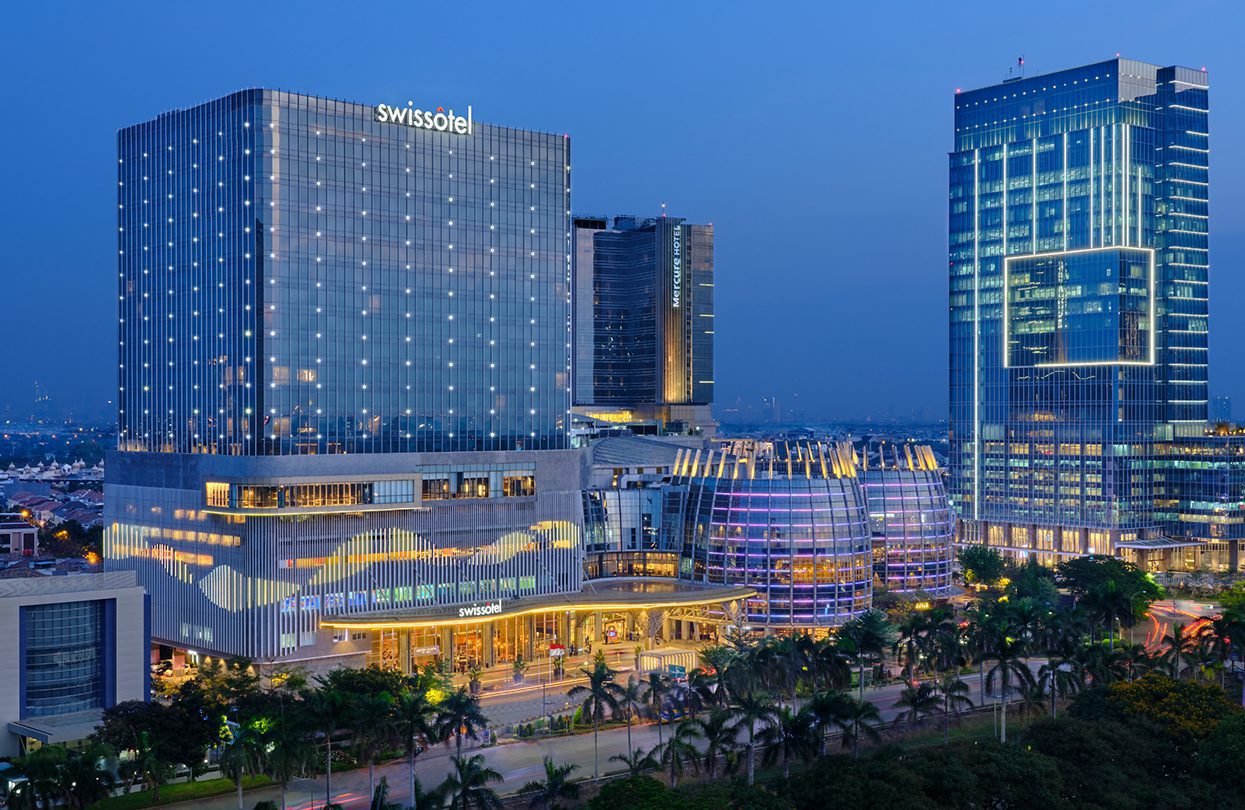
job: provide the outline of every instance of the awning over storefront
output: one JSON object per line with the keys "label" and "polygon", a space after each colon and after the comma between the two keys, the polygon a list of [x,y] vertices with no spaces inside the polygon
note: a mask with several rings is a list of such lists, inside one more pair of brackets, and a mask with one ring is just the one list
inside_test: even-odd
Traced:
{"label": "awning over storefront", "polygon": [[1196,547],[1204,545],[1202,541],[1163,537],[1155,537],[1137,540],[1117,542],[1115,547],[1144,551],[1163,550],[1181,548]]}
{"label": "awning over storefront", "polygon": [[489,599],[466,605],[373,612],[341,616],[327,616],[321,622],[321,627],[349,629],[408,629],[486,623],[501,618],[558,611],[585,612],[608,610],[644,610],[722,604],[756,596],[755,588],[739,586],[714,586],[669,580],[643,579],[612,579],[587,582],[579,593],[527,597],[518,599]]}
{"label": "awning over storefront", "polygon": [[17,736],[36,740],[44,744],[68,743],[84,740],[91,736],[102,721],[102,709],[38,718],[31,718],[8,723],[8,730]]}

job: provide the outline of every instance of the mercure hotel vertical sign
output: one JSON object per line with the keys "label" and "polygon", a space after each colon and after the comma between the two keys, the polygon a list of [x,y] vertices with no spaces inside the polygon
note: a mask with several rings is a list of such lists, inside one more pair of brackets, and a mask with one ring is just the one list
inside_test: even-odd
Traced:
{"label": "mercure hotel vertical sign", "polygon": [[681,252],[682,232],[681,225],[675,225],[672,229],[672,281],[671,285],[672,293],[671,308],[680,308],[681,304],[682,270],[682,256]]}
{"label": "mercure hotel vertical sign", "polygon": [[468,135],[473,134],[472,107],[468,105],[466,117],[455,115],[453,108],[447,111],[442,106],[433,111],[416,109],[411,106],[403,107],[395,107],[379,103],[374,109],[374,121],[381,123],[389,123],[455,134]]}

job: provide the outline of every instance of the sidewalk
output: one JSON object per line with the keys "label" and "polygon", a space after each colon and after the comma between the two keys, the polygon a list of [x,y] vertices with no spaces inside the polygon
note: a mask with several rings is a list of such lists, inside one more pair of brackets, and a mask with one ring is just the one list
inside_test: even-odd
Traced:
{"label": "sidewalk", "polygon": [[[515,682],[512,665],[507,663],[499,664],[481,671],[479,680],[481,685],[479,696],[483,699],[493,695],[508,694],[539,689],[542,683],[552,688],[556,685],[564,685],[568,688],[576,682],[582,680],[581,669],[591,669],[596,647],[593,653],[565,657],[562,679],[554,677],[553,658],[544,658],[530,663],[521,682]],[[634,645],[614,644],[605,647],[608,667],[620,673],[630,673],[634,671]],[[469,688],[470,676],[464,673],[452,673],[452,682],[455,687]]]}
{"label": "sidewalk", "polygon": [[[556,763],[578,765],[573,777],[590,778],[593,773],[593,733],[585,732],[568,736],[541,737],[486,747],[472,741],[464,741],[464,755],[483,754],[487,765],[503,774],[503,782],[494,786],[502,795],[515,792],[524,782],[543,776],[543,758],[550,755]],[[333,774],[333,800],[347,809],[360,810],[370,805],[367,768]],[[449,772],[451,757],[455,750],[453,744],[435,746],[419,757],[416,766],[417,776],[425,788],[439,784]],[[321,810],[325,802],[324,778],[291,782],[288,798],[288,810]],[[619,771],[619,763],[609,761],[610,755],[627,752],[627,728],[614,728],[600,732],[600,769],[602,774]],[[409,795],[407,766],[404,760],[377,767],[377,781],[383,774],[388,780],[391,801],[402,803]],[[883,686],[866,688],[866,697],[877,705],[884,721],[891,722],[899,712],[893,705],[903,687],[903,683],[891,683]],[[198,802],[168,806],[206,810],[236,810],[237,795],[223,795]],[[650,749],[658,742],[657,726],[650,723],[631,727],[632,746]],[[244,808],[251,808],[258,801],[269,799],[279,802],[279,788],[262,788],[244,793]],[[977,700],[977,674],[964,676]],[[661,732],[667,740],[671,733],[668,727]]]}

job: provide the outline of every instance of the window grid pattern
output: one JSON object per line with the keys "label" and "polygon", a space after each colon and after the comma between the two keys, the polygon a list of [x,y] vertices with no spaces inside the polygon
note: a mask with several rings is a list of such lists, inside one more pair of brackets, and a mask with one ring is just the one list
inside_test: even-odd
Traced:
{"label": "window grid pattern", "polygon": [[104,698],[104,658],[103,649],[104,621],[103,602],[96,600],[21,607],[22,637],[25,642],[25,677],[26,699],[22,717],[45,717],[101,708]]}
{"label": "window grid pattern", "polygon": [[939,471],[888,469],[868,469],[861,473],[861,484],[867,502],[870,528],[873,539],[875,581],[889,591],[901,593],[921,592],[936,596],[945,595],[952,586],[953,524],[949,503]]}
{"label": "window grid pattern", "polygon": [[[1153,501],[1163,493],[1151,470],[1156,460],[1156,441],[1176,435],[1183,424],[1205,420],[1207,407],[1207,78],[1204,72],[1119,59],[956,95],[955,151],[950,156],[949,216],[950,318],[950,491],[967,542],[986,542],[991,536],[983,524],[998,526],[1001,547],[1034,550],[1042,539],[1032,526],[1098,527],[1114,542],[1154,528]],[[1008,367],[1003,324],[1006,306],[1003,258],[1111,247],[1155,250],[1154,365],[1109,363],[1046,369]]]}
{"label": "window grid pattern", "polygon": [[756,587],[760,595],[747,603],[749,625],[777,630],[837,626],[869,608],[872,598],[872,543],[863,493],[856,474],[822,473],[819,463],[808,466],[803,459],[788,470],[784,459],[766,469],[760,464],[754,475],[714,474],[712,462],[705,471],[677,476],[664,504],[666,522],[683,541],[682,575],[692,581]]}
{"label": "window grid pattern", "polygon": [[120,444],[122,449],[243,454],[541,449],[565,448],[570,393],[569,332],[569,138],[476,123],[470,136],[375,122],[369,106],[255,89],[122,130],[119,136]]}

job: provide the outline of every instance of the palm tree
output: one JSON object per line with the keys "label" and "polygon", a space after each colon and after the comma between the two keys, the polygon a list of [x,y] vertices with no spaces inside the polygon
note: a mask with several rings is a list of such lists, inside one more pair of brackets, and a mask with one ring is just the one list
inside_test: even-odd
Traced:
{"label": "palm tree", "polygon": [[43,746],[14,761],[15,773],[26,778],[19,802],[23,802],[32,808],[42,807],[50,809],[63,793],[63,768],[69,756],[67,749],[57,746]]}
{"label": "palm tree", "polygon": [[935,674],[943,670],[957,669],[965,663],[965,649],[967,642],[963,628],[954,621],[944,620],[934,627],[929,640],[929,659]]}
{"label": "palm tree", "polygon": [[265,773],[280,786],[281,810],[286,810],[288,785],[295,778],[305,770],[316,758],[315,748],[304,731],[297,723],[286,720],[277,720],[263,734],[264,751],[262,760]]}
{"label": "palm tree", "polygon": [[619,687],[617,695],[618,708],[623,712],[627,723],[628,750],[632,750],[632,719],[635,712],[644,706],[644,683],[633,675],[628,678],[627,685]]}
{"label": "palm tree", "polygon": [[859,672],[859,695],[862,702],[864,694],[864,675],[866,663],[882,656],[884,651],[892,644],[895,637],[895,629],[881,610],[872,608],[845,623],[839,631],[839,638],[848,643],[848,648],[856,661]]}
{"label": "palm tree", "polygon": [[429,790],[425,790],[420,781],[416,778],[411,785],[410,810],[417,810],[422,807],[429,808],[439,808],[445,805],[445,782]]}
{"label": "palm tree", "polygon": [[[1186,657],[1190,664],[1190,672],[1201,679],[1208,680],[1213,679],[1212,670],[1221,662],[1213,627],[1208,621],[1190,629],[1186,636]],[[1223,659],[1226,660],[1226,652]]]}
{"label": "palm tree", "polygon": [[633,777],[641,775],[647,771],[654,770],[660,767],[652,752],[646,752],[641,748],[637,748],[630,754],[614,754],[608,760],[620,762],[627,766],[628,776]]}
{"label": "palm tree", "polygon": [[942,711],[944,715],[944,744],[949,743],[949,731],[950,719],[953,714],[957,716],[966,710],[973,708],[973,703],[969,697],[970,686],[954,672],[946,672],[941,677],[938,683],[938,691],[942,698]]}
{"label": "palm tree", "polygon": [[[686,684],[681,685],[681,698],[686,704],[693,716],[700,711],[708,708],[722,706],[723,691],[720,687],[718,672],[699,668],[689,673]],[[651,699],[652,695],[650,682],[647,696]]]}
{"label": "palm tree", "polygon": [[861,734],[865,734],[875,741],[881,738],[875,727],[882,723],[877,707],[872,702],[853,700],[849,698],[849,703],[845,705],[846,710],[840,725],[843,730],[843,745],[852,745],[854,761],[859,759],[859,746]]}
{"label": "palm tree", "polygon": [[905,680],[910,682],[914,679],[922,653],[928,646],[928,640],[932,627],[929,614],[925,611],[911,610],[900,618],[895,627],[898,637],[894,645],[897,658],[901,656],[904,662],[903,675]]}
{"label": "palm tree", "polygon": [[770,671],[769,654],[759,646],[740,640],[737,644],[736,654],[731,658],[724,669],[719,671],[718,683],[723,703],[728,704],[742,695],[754,693],[764,688],[771,682]]}
{"label": "palm tree", "polygon": [[905,709],[896,716],[895,724],[910,722],[914,725],[919,725],[923,717],[933,715],[939,708],[941,701],[933,683],[928,682],[916,683],[909,680],[900,694],[899,698],[892,707]]}
{"label": "palm tree", "polygon": [[551,757],[546,756],[543,761],[546,777],[542,780],[533,780],[526,783],[519,789],[518,794],[529,797],[529,809],[543,808],[543,810],[558,810],[560,799],[572,802],[578,798],[580,791],[580,784],[570,780],[570,774],[579,767],[574,764],[555,765]]}
{"label": "palm tree", "polygon": [[1186,625],[1179,623],[1174,623],[1171,633],[1163,637],[1162,642],[1165,648],[1160,658],[1161,663],[1168,671],[1169,676],[1175,679],[1179,679],[1182,666],[1188,656],[1188,640],[1186,636]]}
{"label": "palm tree", "polygon": [[1096,686],[1105,686],[1115,682],[1126,676],[1124,656],[1122,650],[1114,650],[1100,644],[1092,644],[1081,649],[1078,656],[1080,673]]}
{"label": "palm tree", "polygon": [[806,707],[798,712],[794,712],[788,707],[780,707],[775,714],[773,720],[760,731],[760,742],[764,750],[763,761],[768,768],[781,756],[784,779],[790,779],[790,761],[794,756],[806,761],[816,752],[816,739],[811,711]]}
{"label": "palm tree", "polygon": [[816,693],[806,706],[812,719],[817,739],[819,754],[824,754],[826,734],[833,728],[843,729],[847,718],[851,711],[852,698],[848,693],[837,690]]}
{"label": "palm tree", "polygon": [[979,704],[984,706],[986,702],[986,686],[985,663],[1000,634],[1001,624],[1001,616],[997,604],[981,602],[966,611],[969,631],[968,639],[973,658],[978,666],[979,684]]}
{"label": "palm tree", "polygon": [[845,689],[851,684],[851,655],[846,649],[846,645],[841,645],[839,639],[831,636],[816,642],[811,658],[814,671],[814,689]]}
{"label": "palm tree", "polygon": [[324,735],[325,743],[326,783],[326,803],[332,804],[332,748],[333,738],[348,716],[348,710],[346,696],[343,692],[328,685],[325,681],[321,680],[319,688],[309,691],[304,698],[304,702],[314,725]]}
{"label": "palm tree", "polygon": [[1029,685],[1034,678],[1027,662],[1027,644],[1024,638],[1002,633],[995,640],[988,657],[997,663],[986,672],[986,687],[991,688],[996,679],[1000,682],[1001,707],[1002,711],[1000,741],[1006,743],[1006,711],[1013,678],[1023,685]]}
{"label": "palm tree", "polygon": [[114,752],[107,746],[96,744],[88,747],[80,753],[71,753],[60,768],[61,790],[66,799],[66,803],[84,810],[109,796],[116,785],[116,781],[110,772],[99,768],[97,764],[102,757],[110,755]]}
{"label": "palm tree", "polygon": [[800,667],[798,677],[804,681],[811,691],[816,691],[817,663],[815,656],[818,650],[818,644],[811,633],[802,633],[794,638],[795,656],[794,660],[798,662]]}
{"label": "palm tree", "polygon": [[368,764],[369,795],[374,795],[376,791],[375,774],[376,760],[387,747],[388,742],[392,736],[391,720],[394,701],[390,695],[383,693],[378,695],[360,694],[354,696],[349,702],[352,730],[352,745],[356,760]]}
{"label": "palm tree", "polygon": [[480,731],[487,727],[488,722],[480,707],[479,700],[462,687],[450,694],[442,701],[437,710],[437,728],[439,740],[447,742],[452,736],[456,741],[456,757],[462,759],[462,745],[464,735],[478,740]]}
{"label": "palm tree", "polygon": [[1048,612],[1043,618],[1036,640],[1048,650],[1070,653],[1084,646],[1087,629],[1084,611],[1074,608],[1060,608]]}
{"label": "palm tree", "polygon": [[779,690],[790,697],[790,705],[794,708],[799,681],[807,671],[807,661],[804,655],[804,649],[795,635],[794,636],[770,637],[758,648],[758,664],[762,671],[762,679],[766,684]]}
{"label": "palm tree", "polygon": [[435,737],[436,709],[428,702],[426,690],[411,688],[402,692],[393,706],[390,724],[395,736],[401,740],[407,754],[409,788],[412,799],[411,807],[418,810],[420,804],[416,800],[416,789],[415,762],[418,755]]}
{"label": "palm tree", "polygon": [[710,779],[715,779],[717,775],[717,761],[719,757],[725,759],[731,755],[738,745],[738,726],[733,723],[733,716],[731,710],[718,708],[711,711],[706,718],[690,721],[698,723],[701,736],[705,742],[705,749],[703,753],[703,763]]}
{"label": "palm tree", "polygon": [[1131,682],[1136,675],[1143,674],[1153,668],[1155,664],[1154,658],[1143,644],[1122,644],[1118,651],[1121,664],[1125,671],[1127,680]]}
{"label": "palm tree", "polygon": [[232,739],[224,746],[219,763],[222,774],[236,783],[238,810],[244,810],[243,783],[245,776],[257,773],[262,769],[261,757],[262,751],[259,735],[255,729],[249,726],[240,726],[233,732]]}
{"label": "palm tree", "polygon": [[1020,684],[1018,689],[1020,698],[1017,707],[1021,717],[1028,718],[1037,714],[1044,713],[1047,701],[1047,692],[1045,686],[1045,682],[1039,679],[1031,679],[1030,681]]}
{"label": "palm tree", "polygon": [[745,748],[747,761],[747,783],[751,787],[755,781],[755,753],[758,728],[763,729],[775,721],[776,710],[767,694],[754,692],[748,692],[737,696],[732,712],[736,729],[741,730],[746,740]]}
{"label": "palm tree", "polygon": [[581,671],[588,679],[588,683],[574,686],[568,693],[569,699],[580,701],[583,716],[591,719],[594,730],[594,778],[599,778],[599,732],[601,723],[605,721],[607,712],[613,717],[619,710],[619,696],[623,689],[612,680],[616,673],[603,662],[597,662],[591,670],[582,667]]}
{"label": "palm tree", "polygon": [[1075,653],[1067,650],[1053,650],[1048,653],[1048,661],[1039,668],[1038,681],[1050,698],[1050,711],[1052,719],[1057,717],[1057,698],[1062,697],[1066,698],[1076,694],[1083,685],[1083,675],[1080,669],[1080,664]]}
{"label": "palm tree", "polygon": [[402,810],[402,807],[396,803],[388,802],[389,788],[387,777],[383,775],[373,791],[369,810]]}
{"label": "palm tree", "polygon": [[1220,688],[1225,690],[1226,680],[1227,664],[1231,656],[1235,620],[1230,616],[1230,612],[1213,618],[1205,627],[1205,631],[1210,649],[1213,653],[1216,660],[1220,674]]}
{"label": "palm tree", "polygon": [[1048,618],[1050,611],[1045,605],[1030,597],[1024,597],[1006,603],[1003,615],[1009,634],[1024,639],[1030,644],[1042,634],[1044,627],[1044,620]]}
{"label": "palm tree", "polygon": [[1077,601],[1077,607],[1083,611],[1089,620],[1091,633],[1091,642],[1095,644],[1099,641],[1098,630],[1099,626],[1113,621],[1112,616],[1113,605],[1111,603],[1110,595],[1100,588],[1091,588],[1083,593]]}
{"label": "palm tree", "polygon": [[476,754],[468,758],[457,756],[450,758],[454,768],[438,790],[450,799],[450,809],[455,810],[469,810],[474,807],[484,810],[501,810],[503,804],[497,792],[489,786],[490,783],[502,781],[503,777],[499,772],[487,766],[483,754]]}
{"label": "palm tree", "polygon": [[1126,594],[1117,581],[1109,579],[1092,588],[1082,597],[1082,603],[1096,620],[1106,624],[1108,629],[1108,649],[1114,649],[1115,628],[1117,624],[1123,627],[1131,627],[1135,623],[1136,615],[1134,604],[1135,597],[1142,594]]}
{"label": "palm tree", "polygon": [[300,673],[280,673],[274,677],[274,688],[265,691],[264,698],[273,707],[268,722],[261,727],[262,762],[265,772],[280,786],[281,810],[286,810],[288,785],[316,759],[316,750],[308,732],[314,729],[314,720],[303,700],[296,699],[305,687],[305,681]]}
{"label": "palm tree", "polygon": [[[1228,609],[1219,617],[1215,621],[1213,626],[1216,634],[1220,639],[1220,645],[1225,648],[1232,647],[1223,654],[1231,661],[1233,674],[1237,674],[1237,659],[1240,655],[1239,651],[1245,648],[1245,615],[1234,609]],[[1242,706],[1245,706],[1245,672],[1242,672]],[[1238,652],[1233,655],[1233,649]]]}
{"label": "palm tree", "polygon": [[657,756],[664,770],[669,774],[672,788],[677,787],[678,779],[683,773],[686,765],[690,764],[693,769],[698,769],[699,752],[693,741],[701,736],[698,726],[695,722],[683,722],[673,729],[671,739],[657,749]]}
{"label": "palm tree", "polygon": [[739,655],[738,647],[719,644],[701,649],[699,653],[700,658],[705,667],[720,674],[730,666]]}

